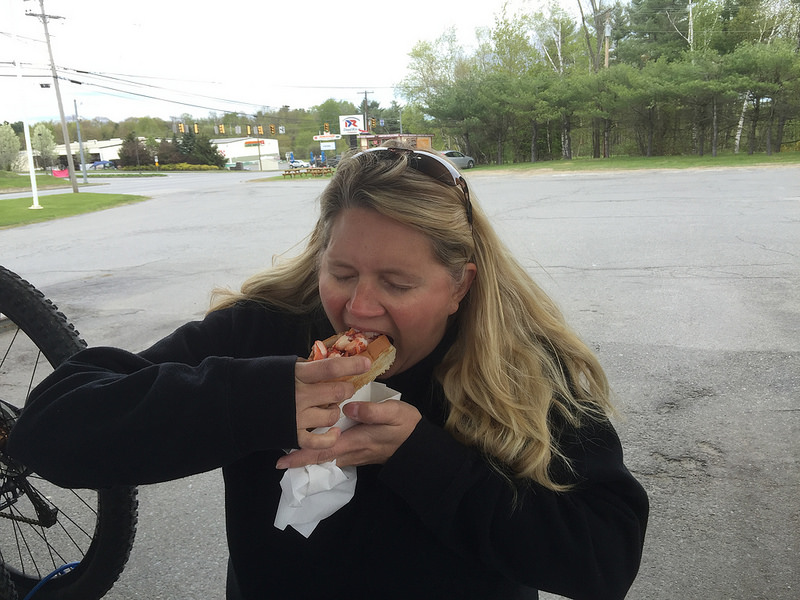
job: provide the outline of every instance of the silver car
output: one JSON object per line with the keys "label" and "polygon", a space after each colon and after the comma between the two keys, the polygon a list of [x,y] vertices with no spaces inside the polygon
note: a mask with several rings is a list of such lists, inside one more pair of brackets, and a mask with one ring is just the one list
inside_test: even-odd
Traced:
{"label": "silver car", "polygon": [[460,152],[452,150],[445,150],[441,153],[450,160],[457,167],[461,169],[467,169],[475,167],[475,159]]}

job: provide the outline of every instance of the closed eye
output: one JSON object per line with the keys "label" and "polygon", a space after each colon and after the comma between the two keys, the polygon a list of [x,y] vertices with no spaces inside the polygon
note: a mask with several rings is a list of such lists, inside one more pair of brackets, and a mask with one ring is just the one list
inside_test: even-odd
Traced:
{"label": "closed eye", "polygon": [[339,282],[344,282],[353,279],[357,275],[353,270],[347,269],[335,268],[337,269],[328,269],[328,275],[336,281]]}
{"label": "closed eye", "polygon": [[389,280],[385,280],[385,286],[392,291],[399,293],[409,291],[414,288],[414,284],[395,282]]}

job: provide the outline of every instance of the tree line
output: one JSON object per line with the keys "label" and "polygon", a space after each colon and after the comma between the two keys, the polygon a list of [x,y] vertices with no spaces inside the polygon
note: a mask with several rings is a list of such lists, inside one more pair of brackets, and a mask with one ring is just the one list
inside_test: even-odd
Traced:
{"label": "tree line", "polygon": [[[170,138],[158,138],[152,135],[145,137],[136,135],[135,131],[129,131],[123,140],[119,152],[119,157],[114,162],[116,167],[147,168],[154,166],[157,158],[159,165],[181,164],[194,165],[205,165],[221,168],[226,164],[225,158],[207,135],[187,131],[179,137],[175,135]],[[37,123],[32,129],[30,139],[36,168],[49,169],[60,169],[65,167],[60,157],[56,153],[56,145],[63,143],[63,139],[58,139],[55,133],[61,130],[52,123]],[[22,130],[23,124],[21,122],[12,124],[6,123],[0,126],[0,170],[15,170],[18,166],[19,154],[24,145],[22,141],[24,134]],[[80,155],[79,144],[72,140],[71,147],[75,166],[80,164]]]}
{"label": "tree line", "polygon": [[208,135],[187,130],[179,137],[175,134],[169,139],[158,139],[152,135],[144,139],[133,132],[128,133],[123,141],[119,151],[119,158],[116,162],[118,167],[127,168],[147,168],[157,165],[205,165],[223,169],[226,163],[226,159],[219,151],[217,145],[213,143]]}
{"label": "tree line", "polygon": [[555,4],[543,12],[509,14],[505,8],[497,15],[493,26],[478,32],[476,50],[466,52],[451,29],[433,42],[418,42],[410,56],[409,74],[399,87],[407,101],[421,106],[444,139],[484,162],[519,162],[580,156],[704,154],[722,152],[778,152],[782,149],[800,149],[800,1],[791,0],[632,0],[627,4],[602,5],[598,0],[590,0],[590,10],[585,11],[579,1],[580,17],[574,17]]}
{"label": "tree line", "polygon": [[[314,136],[323,133],[326,122],[331,132],[337,133],[340,115],[362,114],[364,107],[345,101],[330,99],[310,109],[283,107],[273,110],[266,108],[254,114],[228,113],[212,113],[200,117],[187,113],[170,120],[153,117],[133,117],[117,122],[102,118],[80,119],[81,140],[98,140],[123,139],[118,166],[152,166],[157,156],[160,165],[187,163],[224,166],[226,160],[219,153],[213,140],[235,137],[271,137],[278,140],[281,154],[292,152],[299,157],[308,156],[310,152],[319,153],[319,143],[313,140]],[[369,117],[376,120],[375,133],[407,132],[425,132],[424,115],[414,107],[402,108],[394,101],[390,107],[381,107],[376,101],[369,101],[366,109]],[[57,166],[56,145],[64,143],[60,122],[39,122],[32,128],[31,143],[37,166],[46,168]],[[20,150],[24,150],[23,122],[0,125],[0,170],[10,168]],[[78,165],[77,123],[71,119],[67,125],[72,150]],[[344,139],[337,142],[336,154],[349,150],[350,140]],[[9,148],[7,164],[3,162],[4,139]],[[275,125],[275,135],[270,133],[269,124]],[[263,133],[257,133],[260,125]]]}
{"label": "tree line", "polygon": [[[322,132],[326,122],[335,134],[340,115],[363,114],[377,122],[374,133],[433,133],[436,148],[457,148],[486,164],[591,157],[772,152],[800,149],[800,0],[633,0],[605,5],[599,0],[578,0],[576,15],[553,3],[545,11],[511,13],[504,6],[492,25],[476,31],[475,44],[467,51],[450,28],[434,41],[419,41],[409,55],[408,73],[395,90],[406,103],[393,102],[389,107],[330,99],[310,109],[264,109],[254,114],[214,113],[198,118],[188,113],[173,121],[144,116],[117,123],[105,119],[81,120],[83,139],[126,139],[123,162],[142,164],[142,155],[158,156],[160,163],[179,162],[218,164],[211,139],[244,135],[262,125],[265,136],[277,138],[282,155],[291,151],[300,158],[320,149],[313,136]],[[47,135],[32,135],[32,145],[50,139],[62,144],[60,125],[46,122]],[[0,150],[14,141],[0,126]],[[350,140],[337,141],[336,153],[347,151]],[[9,125],[21,141],[22,122]],[[68,123],[70,139],[76,140],[76,123]],[[271,136],[268,125],[277,125]]]}

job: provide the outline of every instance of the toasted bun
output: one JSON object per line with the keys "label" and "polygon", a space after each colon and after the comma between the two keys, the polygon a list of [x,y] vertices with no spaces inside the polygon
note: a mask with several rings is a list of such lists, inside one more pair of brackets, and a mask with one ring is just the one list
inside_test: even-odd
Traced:
{"label": "toasted bun", "polygon": [[389,340],[385,335],[381,335],[370,343],[366,349],[360,354],[369,356],[372,362],[369,371],[363,374],[349,377],[348,380],[352,382],[356,390],[371,382],[389,369],[395,360],[396,350]]}
{"label": "toasted bun", "polygon": [[[371,361],[371,367],[367,372],[359,375],[341,378],[344,381],[350,381],[354,386],[356,390],[373,381],[378,377],[389,369],[395,360],[396,350],[386,335],[381,335],[370,342],[365,349],[358,355],[365,355],[369,357]],[[330,347],[340,338],[342,334],[337,334],[323,341],[326,347]]]}

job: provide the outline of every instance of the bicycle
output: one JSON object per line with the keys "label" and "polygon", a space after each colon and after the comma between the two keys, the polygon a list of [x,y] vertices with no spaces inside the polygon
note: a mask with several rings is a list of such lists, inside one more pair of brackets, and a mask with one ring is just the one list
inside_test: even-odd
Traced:
{"label": "bicycle", "polygon": [[6,454],[5,443],[33,388],[56,366],[87,345],[75,328],[50,300],[32,285],[8,269],[0,267],[0,600],[14,600],[32,597],[36,600],[93,600],[101,598],[114,585],[127,563],[135,535],[138,513],[137,489],[133,487],[116,487],[93,490],[77,490],[61,488],[41,478]]}

